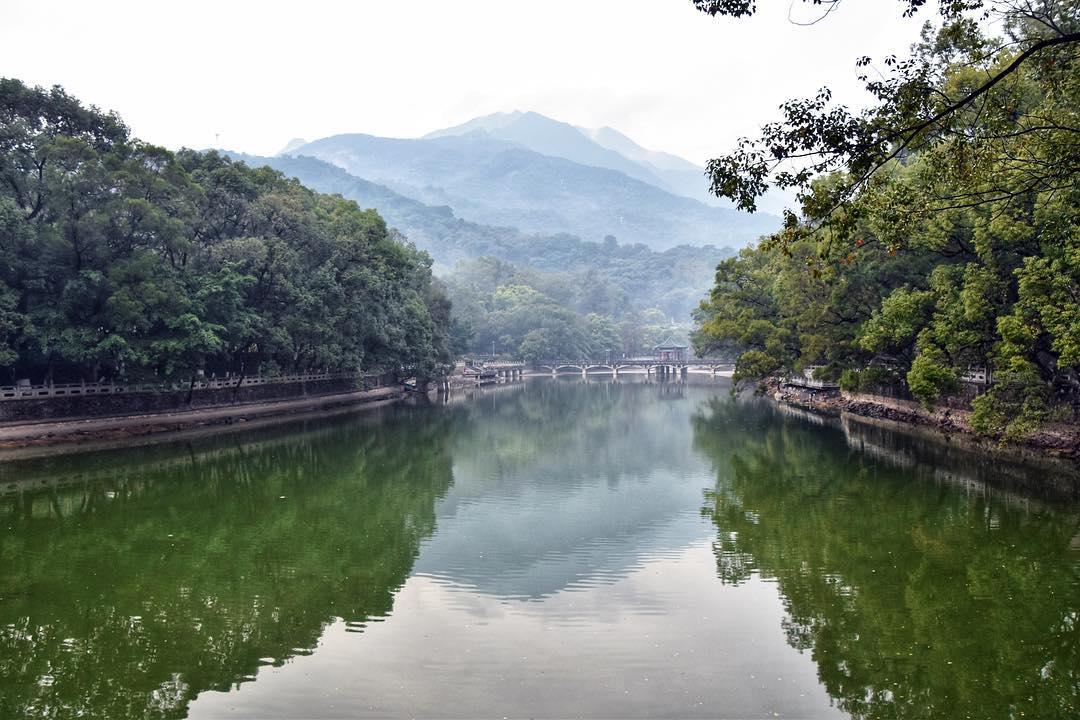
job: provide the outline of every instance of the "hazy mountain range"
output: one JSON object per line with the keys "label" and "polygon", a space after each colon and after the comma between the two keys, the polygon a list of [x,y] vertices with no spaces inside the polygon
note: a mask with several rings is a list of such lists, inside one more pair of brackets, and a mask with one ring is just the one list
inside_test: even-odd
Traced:
{"label": "hazy mountain range", "polygon": [[458,217],[486,225],[513,227],[526,233],[571,234],[596,242],[611,234],[622,243],[641,243],[658,250],[681,245],[742,246],[780,225],[773,215],[750,215],[701,202],[706,185],[704,170],[674,156],[646,150],[613,129],[585,130],[533,113],[507,113],[487,116],[419,138],[399,139],[360,134],[337,135],[302,144],[292,140],[283,155],[317,157],[353,175],[430,206],[450,206]]}
{"label": "hazy mountain range", "polygon": [[384,186],[352,175],[324,161],[308,156],[262,157],[229,152],[229,156],[253,166],[269,166],[317,191],[341,195],[365,207],[376,208],[390,226],[397,228],[419,248],[431,254],[441,275],[449,274],[458,263],[481,257],[491,257],[543,273],[571,273],[584,279],[608,278],[625,289],[634,308],[656,307],[669,316],[684,321],[709,289],[717,262],[735,252],[727,247],[684,245],[658,252],[640,244],[586,241],[569,234],[548,235],[523,233],[515,228],[486,225],[458,218],[450,207],[427,205]]}
{"label": "hazy mountain range", "polygon": [[[386,186],[357,177],[336,166],[313,157],[282,155],[266,157],[229,153],[233,157],[253,166],[266,165],[298,179],[305,185],[320,192],[342,195],[363,207],[377,209],[391,227],[396,228],[418,247],[428,252],[443,271],[449,271],[459,262],[478,257],[490,256],[513,262],[525,262],[532,267],[547,270],[544,258],[551,254],[554,245],[571,243],[581,245],[580,239],[569,235],[526,234],[512,227],[484,225],[459,218],[448,205],[432,206],[397,192]],[[600,244],[596,243],[596,253],[600,251]]]}
{"label": "hazy mountain range", "polygon": [[658,307],[671,317],[685,319],[710,288],[715,263],[780,225],[778,217],[765,214],[749,215],[702,201],[706,183],[703,169],[674,155],[648,150],[612,128],[583,129],[527,111],[484,116],[419,138],[401,139],[359,134],[338,135],[310,142],[295,138],[274,158],[227,153],[254,166],[268,165],[320,192],[335,193],[377,210],[387,221],[435,259],[437,273],[448,274],[458,263],[481,257],[493,257],[533,271],[610,279],[625,290],[635,307]]}
{"label": "hazy mountain range", "polygon": [[564,158],[580,164],[615,170],[673,193],[719,206],[728,205],[708,193],[704,168],[672,154],[647,150],[625,135],[610,127],[591,129],[570,125],[533,112],[514,112],[484,116],[454,127],[428,133],[427,138],[461,135],[480,130],[494,137],[516,143],[541,154]]}

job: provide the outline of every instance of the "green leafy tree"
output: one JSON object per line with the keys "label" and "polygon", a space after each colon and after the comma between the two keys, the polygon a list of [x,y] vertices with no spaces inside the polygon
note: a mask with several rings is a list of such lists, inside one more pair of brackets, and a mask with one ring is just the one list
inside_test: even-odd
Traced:
{"label": "green leafy tree", "polygon": [[337,197],[320,195],[268,168],[253,169],[213,153],[171,152],[131,139],[119,118],[85,107],[58,88],[47,91],[4,78],[0,83],[0,362],[13,377],[62,380],[122,379],[191,382],[199,372],[247,375],[263,372],[344,369],[432,374],[451,359],[449,304],[444,292],[433,284],[430,258],[389,230],[378,214]]}
{"label": "green leafy tree", "polygon": [[[860,115],[831,105],[829,94],[784,105],[782,121],[767,126],[758,140],[744,141],[734,153],[710,163],[714,191],[749,209],[770,184],[799,190],[802,215],[789,214],[785,229],[719,267],[714,290],[698,311],[695,344],[700,351],[720,348],[738,357],[739,378],[750,379],[821,363],[850,390],[889,387],[890,393],[907,393],[929,405],[958,390],[960,378],[971,368],[992,370],[994,383],[974,404],[973,425],[984,432],[1019,438],[1048,422],[1080,416],[1080,336],[1078,251],[1080,143],[1080,17],[1071,3],[1013,3],[990,1],[970,3],[939,2],[940,24],[927,29],[908,59],[888,61],[889,75],[866,81],[877,102]],[[719,1],[696,3],[704,12],[739,17],[755,12],[753,3]],[[986,35],[993,15],[1004,40]]]}

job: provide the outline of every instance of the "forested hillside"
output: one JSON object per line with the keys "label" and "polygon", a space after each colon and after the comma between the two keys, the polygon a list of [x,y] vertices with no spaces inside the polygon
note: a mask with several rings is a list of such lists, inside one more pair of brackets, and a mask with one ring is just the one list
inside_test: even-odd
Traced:
{"label": "forested hillside", "polygon": [[[570,235],[527,235],[513,228],[486,226],[457,218],[449,207],[430,207],[317,159],[303,156],[270,158],[232,154],[253,166],[268,165],[320,191],[340,194],[364,207],[373,207],[412,242],[435,257],[437,272],[447,283],[459,329],[472,332],[466,347],[474,352],[490,353],[494,344],[499,353],[519,355],[526,335],[536,329],[528,354],[535,356],[542,337],[544,352],[553,356],[579,358],[647,352],[667,335],[684,333],[692,310],[709,287],[717,263],[735,252],[729,248],[680,246],[659,253],[641,244],[627,245],[610,236],[603,242],[587,242]],[[524,286],[533,292],[519,292]]]}
{"label": "forested hillside", "polygon": [[458,334],[467,339],[466,348],[475,353],[508,354],[528,361],[593,359],[600,360],[651,353],[655,345],[669,338],[686,342],[688,328],[653,306],[633,301],[629,291],[612,278],[585,272],[540,272],[488,257],[461,264],[447,280],[447,291],[453,302]]}
{"label": "forested hillside", "polygon": [[[313,156],[337,166],[353,175],[381,185],[426,204],[451,206],[458,216],[487,225],[515,227],[527,233],[557,234],[567,233],[596,242],[608,235],[661,250],[684,244],[742,246],[779,227],[779,217],[763,214],[745,215],[728,208],[712,207],[605,166],[587,165],[558,156],[538,153],[524,146],[479,130],[468,134],[414,139],[394,139],[361,134],[338,135],[317,140],[291,150],[289,154]],[[615,154],[597,145],[593,145],[598,153]]]}
{"label": "forested hillside", "polygon": [[269,168],[253,169],[212,152],[170,151],[135,140],[119,117],[85,107],[61,89],[28,88],[15,79],[1,79],[0,94],[0,367],[7,380],[185,380],[197,373],[246,373],[324,369],[387,370],[411,365],[421,373],[448,359],[449,303],[432,280],[429,256],[392,237],[380,215],[341,198],[319,194]]}
{"label": "forested hillside", "polygon": [[387,187],[358,178],[333,165],[311,157],[263,157],[229,153],[253,167],[267,165],[301,181],[306,186],[322,192],[339,194],[363,207],[375,208],[389,225],[403,232],[417,247],[429,253],[435,261],[435,271],[441,276],[451,275],[459,263],[487,256],[512,263],[520,268],[543,272],[576,275],[584,285],[594,286],[597,293],[612,285],[619,297],[618,306],[634,309],[654,308],[683,324],[689,321],[690,314],[709,287],[717,262],[735,253],[730,247],[680,246],[657,252],[641,244],[628,244],[610,236],[602,242],[585,241],[571,235],[524,234],[514,228],[483,225],[459,218],[449,206],[430,206],[397,193]]}
{"label": "forested hillside", "polygon": [[[761,140],[711,164],[715,188],[750,208],[777,163],[794,156],[814,159],[813,169],[836,171],[810,184],[811,174],[771,174],[782,186],[803,188],[803,218],[790,217],[784,231],[720,264],[711,296],[700,308],[696,343],[701,350],[728,348],[740,352],[736,377],[751,379],[815,365],[850,389],[907,391],[929,406],[958,389],[962,374],[972,368],[990,368],[995,383],[976,401],[972,421],[978,430],[1020,437],[1049,420],[1074,418],[1080,408],[1080,98],[1080,17],[1067,2],[1018,7],[986,2],[1004,17],[1005,40],[984,36],[963,12],[942,3],[943,27],[937,35],[928,31],[910,60],[895,63],[892,77],[866,81],[880,103],[859,117],[828,107],[828,94],[786,107],[785,121],[766,128]],[[703,9],[728,15],[728,6],[701,2]]]}

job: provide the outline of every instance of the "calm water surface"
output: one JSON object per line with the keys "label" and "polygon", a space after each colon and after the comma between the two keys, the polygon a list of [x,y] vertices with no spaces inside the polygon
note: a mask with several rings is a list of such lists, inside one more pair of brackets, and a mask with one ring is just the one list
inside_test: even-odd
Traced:
{"label": "calm water surface", "polygon": [[[755,400],[733,401],[724,384],[536,381],[487,391],[438,407],[399,407],[167,445],[0,464],[0,718],[519,716],[784,718],[1071,718],[1080,711],[1080,505],[1069,499],[1069,479],[1046,469],[1008,465],[866,426],[822,424]],[[1055,496],[1032,492],[1053,484]]]}

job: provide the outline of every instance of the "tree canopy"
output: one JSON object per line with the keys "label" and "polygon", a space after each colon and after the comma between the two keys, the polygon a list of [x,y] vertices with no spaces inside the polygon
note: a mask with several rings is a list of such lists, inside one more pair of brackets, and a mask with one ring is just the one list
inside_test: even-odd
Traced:
{"label": "tree canopy", "polygon": [[[986,12],[1005,12],[1006,41],[988,38],[970,16],[943,5],[944,23],[936,34],[926,31],[911,60],[895,62],[897,74],[879,94],[880,104],[851,123],[849,114],[824,115],[826,99],[765,129],[766,140],[782,136],[778,154],[787,159],[795,154],[786,143],[801,136],[801,152],[829,151],[794,174],[777,176],[779,184],[804,188],[802,218],[790,214],[785,230],[719,266],[714,291],[699,311],[698,349],[730,347],[741,353],[736,375],[747,379],[818,364],[849,387],[900,389],[931,405],[955,390],[963,373],[972,366],[992,368],[996,382],[975,404],[973,422],[979,430],[1021,436],[1050,420],[1075,416],[1080,406],[1080,191],[1080,45],[1072,40],[1077,9],[1054,3],[978,4]],[[742,194],[746,206],[766,176],[747,172],[751,143],[713,165],[715,190]],[[887,139],[919,118],[936,118],[913,135]],[[778,157],[755,166],[774,168]],[[1040,46],[1040,37],[1062,40]]]}
{"label": "tree canopy", "polygon": [[447,280],[448,295],[454,300],[455,331],[465,336],[464,349],[481,354],[493,352],[521,357],[530,362],[591,359],[599,361],[651,352],[653,346],[668,336],[684,337],[686,329],[655,307],[642,307],[631,301],[618,279],[596,272],[543,272],[518,266],[492,257],[483,257],[460,265]]}
{"label": "tree canopy", "polygon": [[191,378],[196,373],[246,373],[324,369],[394,370],[406,365],[425,373],[448,359],[449,303],[431,278],[430,258],[390,232],[378,214],[336,196],[320,195],[268,168],[253,169],[212,152],[170,151],[134,140],[119,117],[86,107],[60,89],[31,88],[14,79],[0,79],[0,365],[12,379],[96,380],[100,378],[167,381]]}

